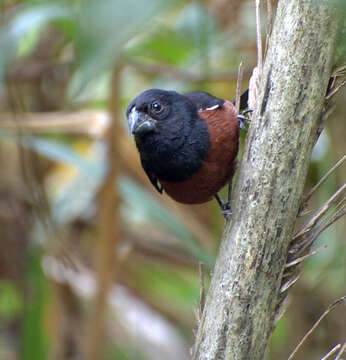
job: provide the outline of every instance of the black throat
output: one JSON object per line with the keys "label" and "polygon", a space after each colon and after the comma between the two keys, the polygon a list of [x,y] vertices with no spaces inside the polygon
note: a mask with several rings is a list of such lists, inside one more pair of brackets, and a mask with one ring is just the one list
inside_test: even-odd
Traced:
{"label": "black throat", "polygon": [[170,124],[169,128],[166,128],[142,138],[136,138],[136,144],[139,151],[142,164],[146,172],[153,175],[163,181],[180,182],[185,180],[197,172],[202,167],[202,162],[206,157],[210,148],[210,139],[205,122],[199,118],[196,111],[196,118],[190,122],[182,124]]}

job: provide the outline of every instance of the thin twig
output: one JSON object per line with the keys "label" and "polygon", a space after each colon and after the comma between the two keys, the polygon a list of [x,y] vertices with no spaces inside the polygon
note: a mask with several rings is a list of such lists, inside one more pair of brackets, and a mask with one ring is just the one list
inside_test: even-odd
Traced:
{"label": "thin twig", "polygon": [[239,113],[240,103],[241,88],[243,75],[243,64],[241,61],[238,68],[238,73],[236,91],[236,100],[235,104],[237,111],[237,113]]}
{"label": "thin twig", "polygon": [[288,358],[288,360],[291,360],[306,340],[316,328],[323,319],[336,307],[340,304],[344,302],[346,302],[346,296],[344,296],[338,299],[330,305],[328,307],[325,311],[318,319],[314,324],[311,329],[307,332],[303,338],[298,344]]}
{"label": "thin twig", "polygon": [[199,313],[199,321],[202,317],[202,316],[205,304],[205,279],[204,274],[203,263],[199,262],[198,266],[199,270],[200,289],[200,294]]}
{"label": "thin twig", "polygon": [[343,207],[334,213],[333,215],[326,223],[319,227],[309,236],[302,242],[300,242],[298,247],[293,248],[288,252],[298,255],[304,252],[316,239],[319,235],[331,225],[339,219],[346,214],[346,209],[344,205]]}
{"label": "thin twig", "polygon": [[343,164],[346,159],[346,155],[345,155],[340,159],[339,159],[335,165],[330,169],[328,171],[318,182],[308,193],[308,194],[304,196],[303,203],[305,203],[310,199],[313,194],[319,187],[329,176],[334,171]]}
{"label": "thin twig", "polygon": [[273,22],[273,13],[271,0],[267,0],[267,15],[268,23],[267,27],[266,36],[265,53],[264,51],[265,56],[266,56],[269,44],[269,41],[272,30]]}
{"label": "thin twig", "polygon": [[300,237],[304,235],[312,229],[320,219],[329,209],[332,204],[337,201],[337,200],[342,194],[346,189],[346,181],[317,211],[309,220],[307,223],[302,226],[302,227],[296,234],[293,238],[293,240],[295,240]]}
{"label": "thin twig", "polygon": [[319,252],[324,249],[327,248],[327,245],[323,245],[325,246],[320,247],[306,255],[301,257],[297,258],[294,260],[288,263],[286,263],[285,268],[288,268],[293,266],[303,261],[307,258],[318,253]]}
{"label": "thin twig", "polygon": [[346,74],[346,64],[339,66],[334,69],[332,75],[334,77],[338,77],[342,76]]}
{"label": "thin twig", "polygon": [[298,217],[302,217],[312,213],[314,211],[311,209],[304,209],[305,205],[306,204],[302,204],[299,212],[297,216]]}
{"label": "thin twig", "polygon": [[263,62],[262,45],[261,30],[260,11],[260,0],[256,0],[256,31],[257,45],[258,69],[260,82],[262,78]]}
{"label": "thin twig", "polygon": [[335,345],[324,357],[319,360],[325,360],[327,359],[338,350],[341,346],[341,344],[339,344]]}
{"label": "thin twig", "polygon": [[296,276],[290,279],[286,282],[280,287],[280,293],[282,293],[286,291],[299,279],[300,275],[301,274],[297,274]]}
{"label": "thin twig", "polygon": [[[315,230],[309,237],[309,242],[311,243],[325,230],[336,221],[340,218],[345,215],[346,211],[346,207],[344,206],[343,206],[338,210],[336,211],[326,223],[319,227],[315,229]],[[302,242],[301,241],[300,245],[306,243],[306,240]],[[345,199],[342,200],[345,201]]]}
{"label": "thin twig", "polygon": [[339,360],[341,359],[341,355],[343,354],[346,349],[346,342],[345,342],[340,350],[337,355],[335,359],[335,360]]}
{"label": "thin twig", "polygon": [[344,86],[346,85],[346,79],[344,80],[340,83],[334,87],[329,92],[326,96],[327,101],[329,99],[335,94]]}
{"label": "thin twig", "polygon": [[345,79],[335,86],[335,84],[338,78],[344,76],[346,73],[346,65],[343,65],[339,67],[335,68],[331,76],[332,83],[331,81],[329,88],[328,86],[328,91],[326,95],[326,100],[330,99],[330,98],[338,92],[342,87],[346,85],[346,79]]}

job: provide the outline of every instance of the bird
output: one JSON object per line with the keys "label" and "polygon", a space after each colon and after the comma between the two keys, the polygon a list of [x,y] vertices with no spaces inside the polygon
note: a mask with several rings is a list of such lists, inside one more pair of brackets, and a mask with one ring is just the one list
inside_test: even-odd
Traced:
{"label": "bird", "polygon": [[[216,97],[206,92],[196,91],[182,94],[175,91],[154,88],[146,90],[140,94],[129,103],[126,112],[130,132],[133,136],[139,153],[141,164],[151,183],[159,193],[165,193],[175,201],[186,204],[201,204],[216,198],[226,219],[230,217],[230,194],[227,201],[222,201],[218,193],[226,184],[231,184],[237,165],[237,157],[239,145],[239,128],[244,128],[243,122],[246,118],[238,113],[233,102]],[[247,90],[241,97],[241,109],[247,106]]]}

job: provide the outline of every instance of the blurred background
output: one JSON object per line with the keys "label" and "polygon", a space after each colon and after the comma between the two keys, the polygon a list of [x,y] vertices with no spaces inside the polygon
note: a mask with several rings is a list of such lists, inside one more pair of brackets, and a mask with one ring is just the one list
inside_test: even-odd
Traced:
{"label": "blurred background", "polygon": [[[72,0],[68,1],[42,0],[0,0],[0,296],[0,360],[83,359],[182,359],[188,359],[198,320],[201,277],[207,287],[218,247],[224,220],[215,201],[198,207],[180,205],[155,192],[142,170],[134,143],[128,133],[124,112],[130,100],[144,90],[151,87],[174,89],[179,92],[203,90],[226,99],[234,99],[239,62],[243,62],[244,73],[243,90],[256,63],[255,12],[253,1],[208,0]],[[291,292],[291,304],[277,325],[266,359],[286,359],[293,348],[329,304],[344,294],[346,281],[345,222],[342,218],[319,237],[314,247],[328,246],[304,264],[301,277]],[[314,150],[306,188],[310,189],[345,152],[346,93],[344,89],[334,98],[335,108]],[[317,359],[346,337],[346,316],[342,306],[329,314],[298,353],[295,359]],[[309,209],[315,210],[336,191],[345,178],[345,165],[332,174],[310,201]],[[267,21],[263,7],[263,31]],[[338,46],[341,50],[346,42],[344,37]]]}

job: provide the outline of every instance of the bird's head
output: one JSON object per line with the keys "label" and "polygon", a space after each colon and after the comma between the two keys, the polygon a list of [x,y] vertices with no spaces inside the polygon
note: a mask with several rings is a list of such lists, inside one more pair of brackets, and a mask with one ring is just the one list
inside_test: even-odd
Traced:
{"label": "bird's head", "polygon": [[167,139],[173,139],[179,135],[183,136],[183,130],[187,125],[186,123],[192,122],[195,116],[196,110],[195,105],[183,96],[174,91],[169,91],[157,89],[150,89],[143,92],[138,96],[132,100],[127,109],[126,113],[128,120],[130,132],[134,135],[136,142],[145,140],[143,138],[152,137],[163,136]]}

